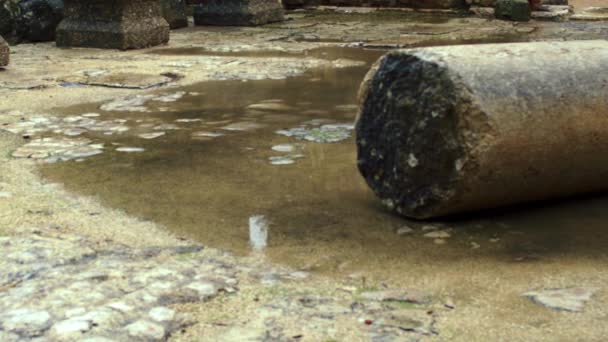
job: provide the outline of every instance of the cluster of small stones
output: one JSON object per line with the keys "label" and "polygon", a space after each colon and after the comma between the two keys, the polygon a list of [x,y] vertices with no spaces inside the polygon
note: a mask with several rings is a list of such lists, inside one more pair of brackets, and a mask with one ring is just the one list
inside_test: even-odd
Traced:
{"label": "cluster of small stones", "polygon": [[[103,153],[107,146],[100,142],[91,139],[99,139],[94,136],[83,137],[84,134],[122,135],[129,132],[133,135],[145,140],[155,139],[166,135],[168,131],[183,130],[191,130],[191,139],[199,141],[208,141],[230,134],[256,130],[264,128],[266,124],[254,121],[248,116],[241,121],[225,120],[211,121],[198,118],[177,118],[174,123],[166,123],[153,118],[134,118],[103,120],[100,113],[88,113],[60,118],[53,116],[37,115],[27,116],[17,113],[21,116],[19,121],[0,126],[1,129],[20,135],[28,142],[15,150],[11,155],[16,158],[27,158],[53,162],[74,160],[79,161]],[[275,133],[302,140],[320,143],[331,143],[341,141],[349,138],[353,129],[353,124],[329,124],[333,120],[321,119],[305,121],[300,127],[279,131]],[[133,95],[117,98],[102,104],[99,108],[104,112],[118,112],[127,113],[152,112],[148,102],[160,104],[176,102],[188,94],[182,90],[170,93]],[[272,147],[272,150],[282,154],[269,156],[269,162],[273,165],[285,165],[294,164],[297,159],[304,158],[304,154],[300,153],[303,148],[302,144],[283,144]],[[253,117],[272,115],[277,112],[286,117],[285,112],[296,110],[281,100],[273,99],[249,105],[246,109]],[[115,151],[129,153],[145,152],[145,148],[136,146],[122,146],[118,143],[113,143]],[[353,106],[345,105],[335,109],[341,111],[351,111]],[[159,106],[158,111],[169,110]],[[196,129],[203,126],[204,130]],[[193,97],[198,94],[190,93]]]}
{"label": "cluster of small stones", "polygon": [[320,143],[330,143],[339,142],[348,139],[351,135],[354,129],[354,125],[350,123],[338,124],[329,124],[319,125],[313,121],[301,126],[289,129],[279,130],[274,133],[295,138],[299,140],[303,140]]}
{"label": "cluster of small stones", "polygon": [[26,158],[42,160],[51,163],[60,161],[79,160],[103,153],[104,144],[94,144],[91,139],[83,138],[63,138],[47,137],[43,138],[34,139],[28,143],[20,147],[11,154],[15,158]]}
{"label": "cluster of small stones", "polygon": [[297,151],[303,149],[303,145],[287,144],[280,144],[272,147],[271,149],[276,152],[281,153],[281,155],[269,157],[269,160],[272,165],[288,165],[296,163],[296,159],[304,158],[304,155],[300,153],[294,153]]}
{"label": "cluster of small stones", "polygon": [[173,332],[194,322],[169,307],[176,303],[202,302],[210,300],[221,292],[232,293],[238,291],[233,266],[201,254],[202,247],[194,245],[157,248],[135,249],[115,244],[102,247],[78,236],[44,231],[20,236],[0,237],[0,341],[14,341],[28,339],[98,341],[164,340]]}
{"label": "cluster of small stones", "polygon": [[[332,296],[313,295],[279,296],[256,310],[256,319],[249,325],[265,327],[256,331],[247,327],[239,327],[231,329],[227,336],[250,336],[255,340],[290,341],[308,337],[311,332],[322,332],[326,337],[340,339],[340,335],[336,330],[337,325],[347,325],[352,332],[363,340],[378,341],[396,341],[409,340],[416,341],[438,335],[435,323],[440,310],[433,312],[430,297],[413,291],[397,290],[361,292],[350,298],[339,298]],[[441,305],[441,309],[450,310],[454,308]]]}

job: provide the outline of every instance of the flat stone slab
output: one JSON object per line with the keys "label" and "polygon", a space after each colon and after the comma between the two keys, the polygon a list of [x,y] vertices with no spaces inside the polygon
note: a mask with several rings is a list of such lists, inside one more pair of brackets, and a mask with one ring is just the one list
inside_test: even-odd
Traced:
{"label": "flat stone slab", "polygon": [[284,18],[284,10],[279,2],[272,0],[208,0],[194,7],[194,19],[195,25],[241,26],[251,26],[267,24],[268,23],[282,21]]}
{"label": "flat stone slab", "polygon": [[608,7],[588,7],[579,12],[578,12],[570,17],[571,20],[596,21],[608,20]]}
{"label": "flat stone slab", "polygon": [[6,41],[0,36],[0,67],[3,67],[8,65],[9,61],[9,47]]}
{"label": "flat stone slab", "polygon": [[163,44],[169,42],[169,25],[163,17],[161,5],[158,0],[65,0],[65,18],[58,27],[56,41],[58,47],[87,47],[121,49],[132,49],[143,48]]}
{"label": "flat stone slab", "polygon": [[562,311],[577,312],[583,311],[583,309],[587,301],[589,301],[597,289],[593,288],[586,288],[578,287],[576,288],[552,289],[548,289],[536,291],[531,291],[523,294],[523,296],[530,298],[534,302],[550,309]]}

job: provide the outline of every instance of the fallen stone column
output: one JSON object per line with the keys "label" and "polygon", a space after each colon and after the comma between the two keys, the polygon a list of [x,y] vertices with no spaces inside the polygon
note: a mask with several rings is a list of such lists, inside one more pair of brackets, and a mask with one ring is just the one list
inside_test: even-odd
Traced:
{"label": "fallen stone column", "polygon": [[10,52],[9,47],[6,41],[0,35],[0,67],[8,66],[9,62],[9,54]]}
{"label": "fallen stone column", "polygon": [[284,11],[281,3],[277,0],[206,0],[195,6],[193,14],[195,25],[241,26],[253,26],[266,24],[268,23],[282,21],[284,18]]}
{"label": "fallen stone column", "polygon": [[387,207],[402,215],[419,219],[577,194],[608,190],[608,41],[579,41],[442,47],[394,51],[381,58],[367,75],[360,91],[361,108],[356,124],[359,169],[369,185]]}
{"label": "fallen stone column", "polygon": [[169,39],[169,25],[163,17],[160,0],[65,0],[65,18],[57,28],[56,39],[57,46],[64,47],[88,47],[122,49],[128,49],[143,48],[167,43]]}

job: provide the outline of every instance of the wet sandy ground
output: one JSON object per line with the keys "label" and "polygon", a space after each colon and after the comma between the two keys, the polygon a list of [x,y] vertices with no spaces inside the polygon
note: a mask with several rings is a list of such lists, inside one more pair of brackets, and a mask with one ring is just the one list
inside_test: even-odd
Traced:
{"label": "wet sandy ground", "polygon": [[[269,261],[328,277],[329,287],[356,279],[358,286],[375,288],[384,286],[421,289],[457,308],[451,315],[442,316],[438,326],[443,340],[602,340],[608,333],[605,305],[608,299],[605,289],[608,237],[605,225],[608,220],[607,197],[580,198],[454,218],[440,222],[411,222],[384,212],[357,172],[353,137],[332,144],[299,140],[274,133],[315,119],[327,123],[350,123],[354,120],[357,88],[368,66],[383,51],[337,48],[302,53],[297,50],[248,53],[224,53],[224,57],[243,56],[262,59],[279,55],[335,60],[339,58],[364,61],[367,66],[336,69],[332,67],[318,68],[284,80],[184,82],[173,88],[153,91],[159,93],[182,91],[186,94],[175,102],[149,104],[150,113],[100,111],[103,102],[125,92],[105,89],[95,102],[53,109],[51,113],[60,117],[96,112],[104,119],[126,120],[131,127],[148,123],[178,125],[178,130],[165,129],[166,135],[150,140],[138,138],[135,133],[107,136],[96,132],[86,135],[110,146],[104,154],[80,161],[42,165],[40,174],[49,181],[62,183],[72,193],[93,197],[108,207],[119,209],[140,220],[152,222],[189,239],[244,256],[251,254],[249,217],[262,214],[269,222],[269,239],[263,256]],[[521,298],[521,293],[535,289],[572,287],[577,286],[601,288],[582,313],[553,312]],[[604,35],[603,26],[550,25],[541,28],[509,27],[513,40],[527,40],[540,31],[549,37],[563,29],[568,37]],[[219,41],[202,46],[182,43],[189,36],[185,33],[177,38],[174,47],[154,49],[148,55],[187,60],[201,55],[201,50],[222,50]],[[286,154],[270,149],[278,144],[292,144],[303,157],[288,165],[272,165],[269,158]],[[240,300],[229,300],[213,307],[217,314],[228,313],[244,304]],[[255,123],[260,126],[246,131],[229,131],[220,127],[241,122]],[[425,237],[427,225],[449,233],[450,237],[441,239]],[[119,146],[142,147],[144,152],[130,154],[113,151]],[[194,340],[203,333],[203,326],[195,327],[181,338]],[[193,133],[204,131],[225,134],[217,137],[193,138]],[[74,94],[91,93],[88,99],[97,97],[88,87],[70,89]],[[251,109],[249,105],[276,103],[274,109]],[[240,30],[230,30],[225,34],[239,36]],[[501,33],[489,39],[510,39]],[[39,111],[45,106],[31,105],[30,109]],[[398,234],[406,226],[414,232]],[[4,108],[17,107],[4,101]],[[404,38],[392,36],[393,43]],[[187,68],[185,74],[193,73],[195,69]],[[306,41],[300,47],[311,48]],[[246,308],[244,315],[254,312]],[[209,313],[199,312],[201,318]]]}

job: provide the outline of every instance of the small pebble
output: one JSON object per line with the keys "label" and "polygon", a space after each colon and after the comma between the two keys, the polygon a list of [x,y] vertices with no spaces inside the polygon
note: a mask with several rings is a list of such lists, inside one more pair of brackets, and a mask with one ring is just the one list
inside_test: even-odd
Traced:
{"label": "small pebble", "polygon": [[131,153],[135,153],[144,152],[145,150],[144,148],[136,147],[120,147],[115,150],[119,152]]}
{"label": "small pebble", "polygon": [[397,235],[405,235],[410,234],[414,232],[414,229],[411,228],[407,226],[402,226],[404,227],[401,227],[396,231]]}

